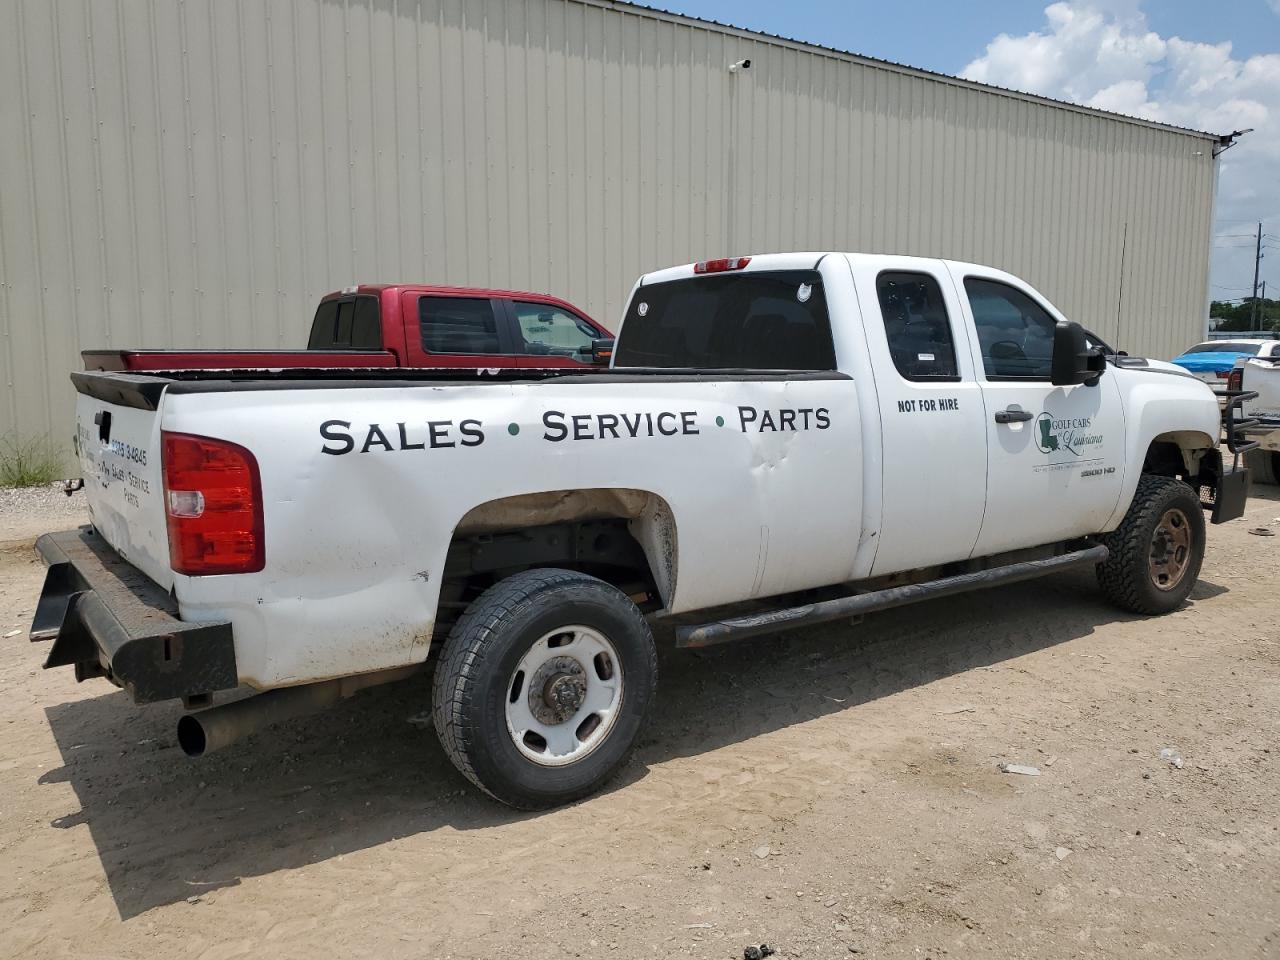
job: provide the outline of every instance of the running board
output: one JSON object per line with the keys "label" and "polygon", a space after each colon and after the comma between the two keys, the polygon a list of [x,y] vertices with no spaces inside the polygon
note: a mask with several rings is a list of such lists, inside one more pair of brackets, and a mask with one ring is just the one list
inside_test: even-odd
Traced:
{"label": "running board", "polygon": [[1051,558],[1014,563],[985,570],[947,577],[925,583],[901,586],[747,616],[676,628],[676,647],[703,647],[759,635],[823,623],[964,592],[1032,579],[1079,566],[1100,564],[1108,558],[1106,546],[1097,545]]}

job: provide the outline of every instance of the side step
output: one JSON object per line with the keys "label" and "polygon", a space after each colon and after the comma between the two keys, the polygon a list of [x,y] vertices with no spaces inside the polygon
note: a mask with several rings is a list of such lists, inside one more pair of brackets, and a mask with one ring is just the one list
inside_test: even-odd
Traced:
{"label": "side step", "polygon": [[901,586],[759,614],[676,628],[676,647],[703,647],[759,635],[832,621],[954,594],[1032,579],[1079,566],[1099,564],[1108,558],[1106,546],[1097,545],[1051,558],[1014,563],[985,570],[957,575],[919,584]]}

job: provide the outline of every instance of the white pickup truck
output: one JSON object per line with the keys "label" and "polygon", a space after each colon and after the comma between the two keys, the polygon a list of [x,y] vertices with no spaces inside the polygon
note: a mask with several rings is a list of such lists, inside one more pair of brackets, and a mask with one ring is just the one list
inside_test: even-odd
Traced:
{"label": "white pickup truck", "polygon": [[1263,343],[1255,356],[1238,359],[1228,378],[1228,391],[1242,392],[1247,395],[1241,406],[1244,417],[1253,422],[1242,430],[1243,436],[1259,445],[1245,455],[1254,479],[1271,484],[1280,483],[1280,340]]}
{"label": "white pickup truck", "polygon": [[[793,253],[708,261],[643,275],[634,288],[607,372],[332,370],[77,373],[77,447],[93,526],[42,537],[37,546],[50,566],[30,635],[53,642],[45,666],[74,665],[78,679],[105,675],[139,702],[183,698],[178,740],[190,755],[220,748],[262,725],[434,664],[431,699],[438,736],[459,770],[495,798],[526,809],[562,803],[592,792],[626,760],[658,683],[652,622],[667,621],[684,647],[732,640],[1088,565],[1109,598],[1128,610],[1153,615],[1176,609],[1196,582],[1204,553],[1204,509],[1218,522],[1242,515],[1249,475],[1222,465],[1218,401],[1192,376],[1105,353],[1024,281],[989,267],[931,259],[837,253]],[[258,694],[210,706],[213,695],[247,686]]]}

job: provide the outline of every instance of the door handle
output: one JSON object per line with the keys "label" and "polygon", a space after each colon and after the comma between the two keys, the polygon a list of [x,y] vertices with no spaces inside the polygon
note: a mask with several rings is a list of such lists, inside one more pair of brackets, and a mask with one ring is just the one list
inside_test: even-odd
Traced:
{"label": "door handle", "polygon": [[1001,411],[997,411],[994,415],[995,423],[1005,424],[1030,421],[1034,416],[1031,412],[1014,408],[1009,408]]}

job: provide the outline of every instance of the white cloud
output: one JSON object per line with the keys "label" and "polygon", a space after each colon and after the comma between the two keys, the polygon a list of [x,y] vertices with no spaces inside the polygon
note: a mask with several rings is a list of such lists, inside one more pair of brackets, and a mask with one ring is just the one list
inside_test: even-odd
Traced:
{"label": "white cloud", "polygon": [[[1262,220],[1268,233],[1280,236],[1280,52],[1256,55],[1244,60],[1233,58],[1231,43],[1211,44],[1159,35],[1148,28],[1139,0],[1072,0],[1047,6],[1045,28],[1019,36],[1000,35],[960,74],[968,79],[1072,101],[1111,111],[1217,133],[1255,128],[1222,158],[1211,291],[1215,297],[1243,296],[1252,279],[1251,250],[1237,236],[1250,230],[1249,220]],[[1280,289],[1280,255],[1271,260],[1278,267],[1263,272]],[[1270,6],[1280,14],[1280,0],[1268,0]]]}

